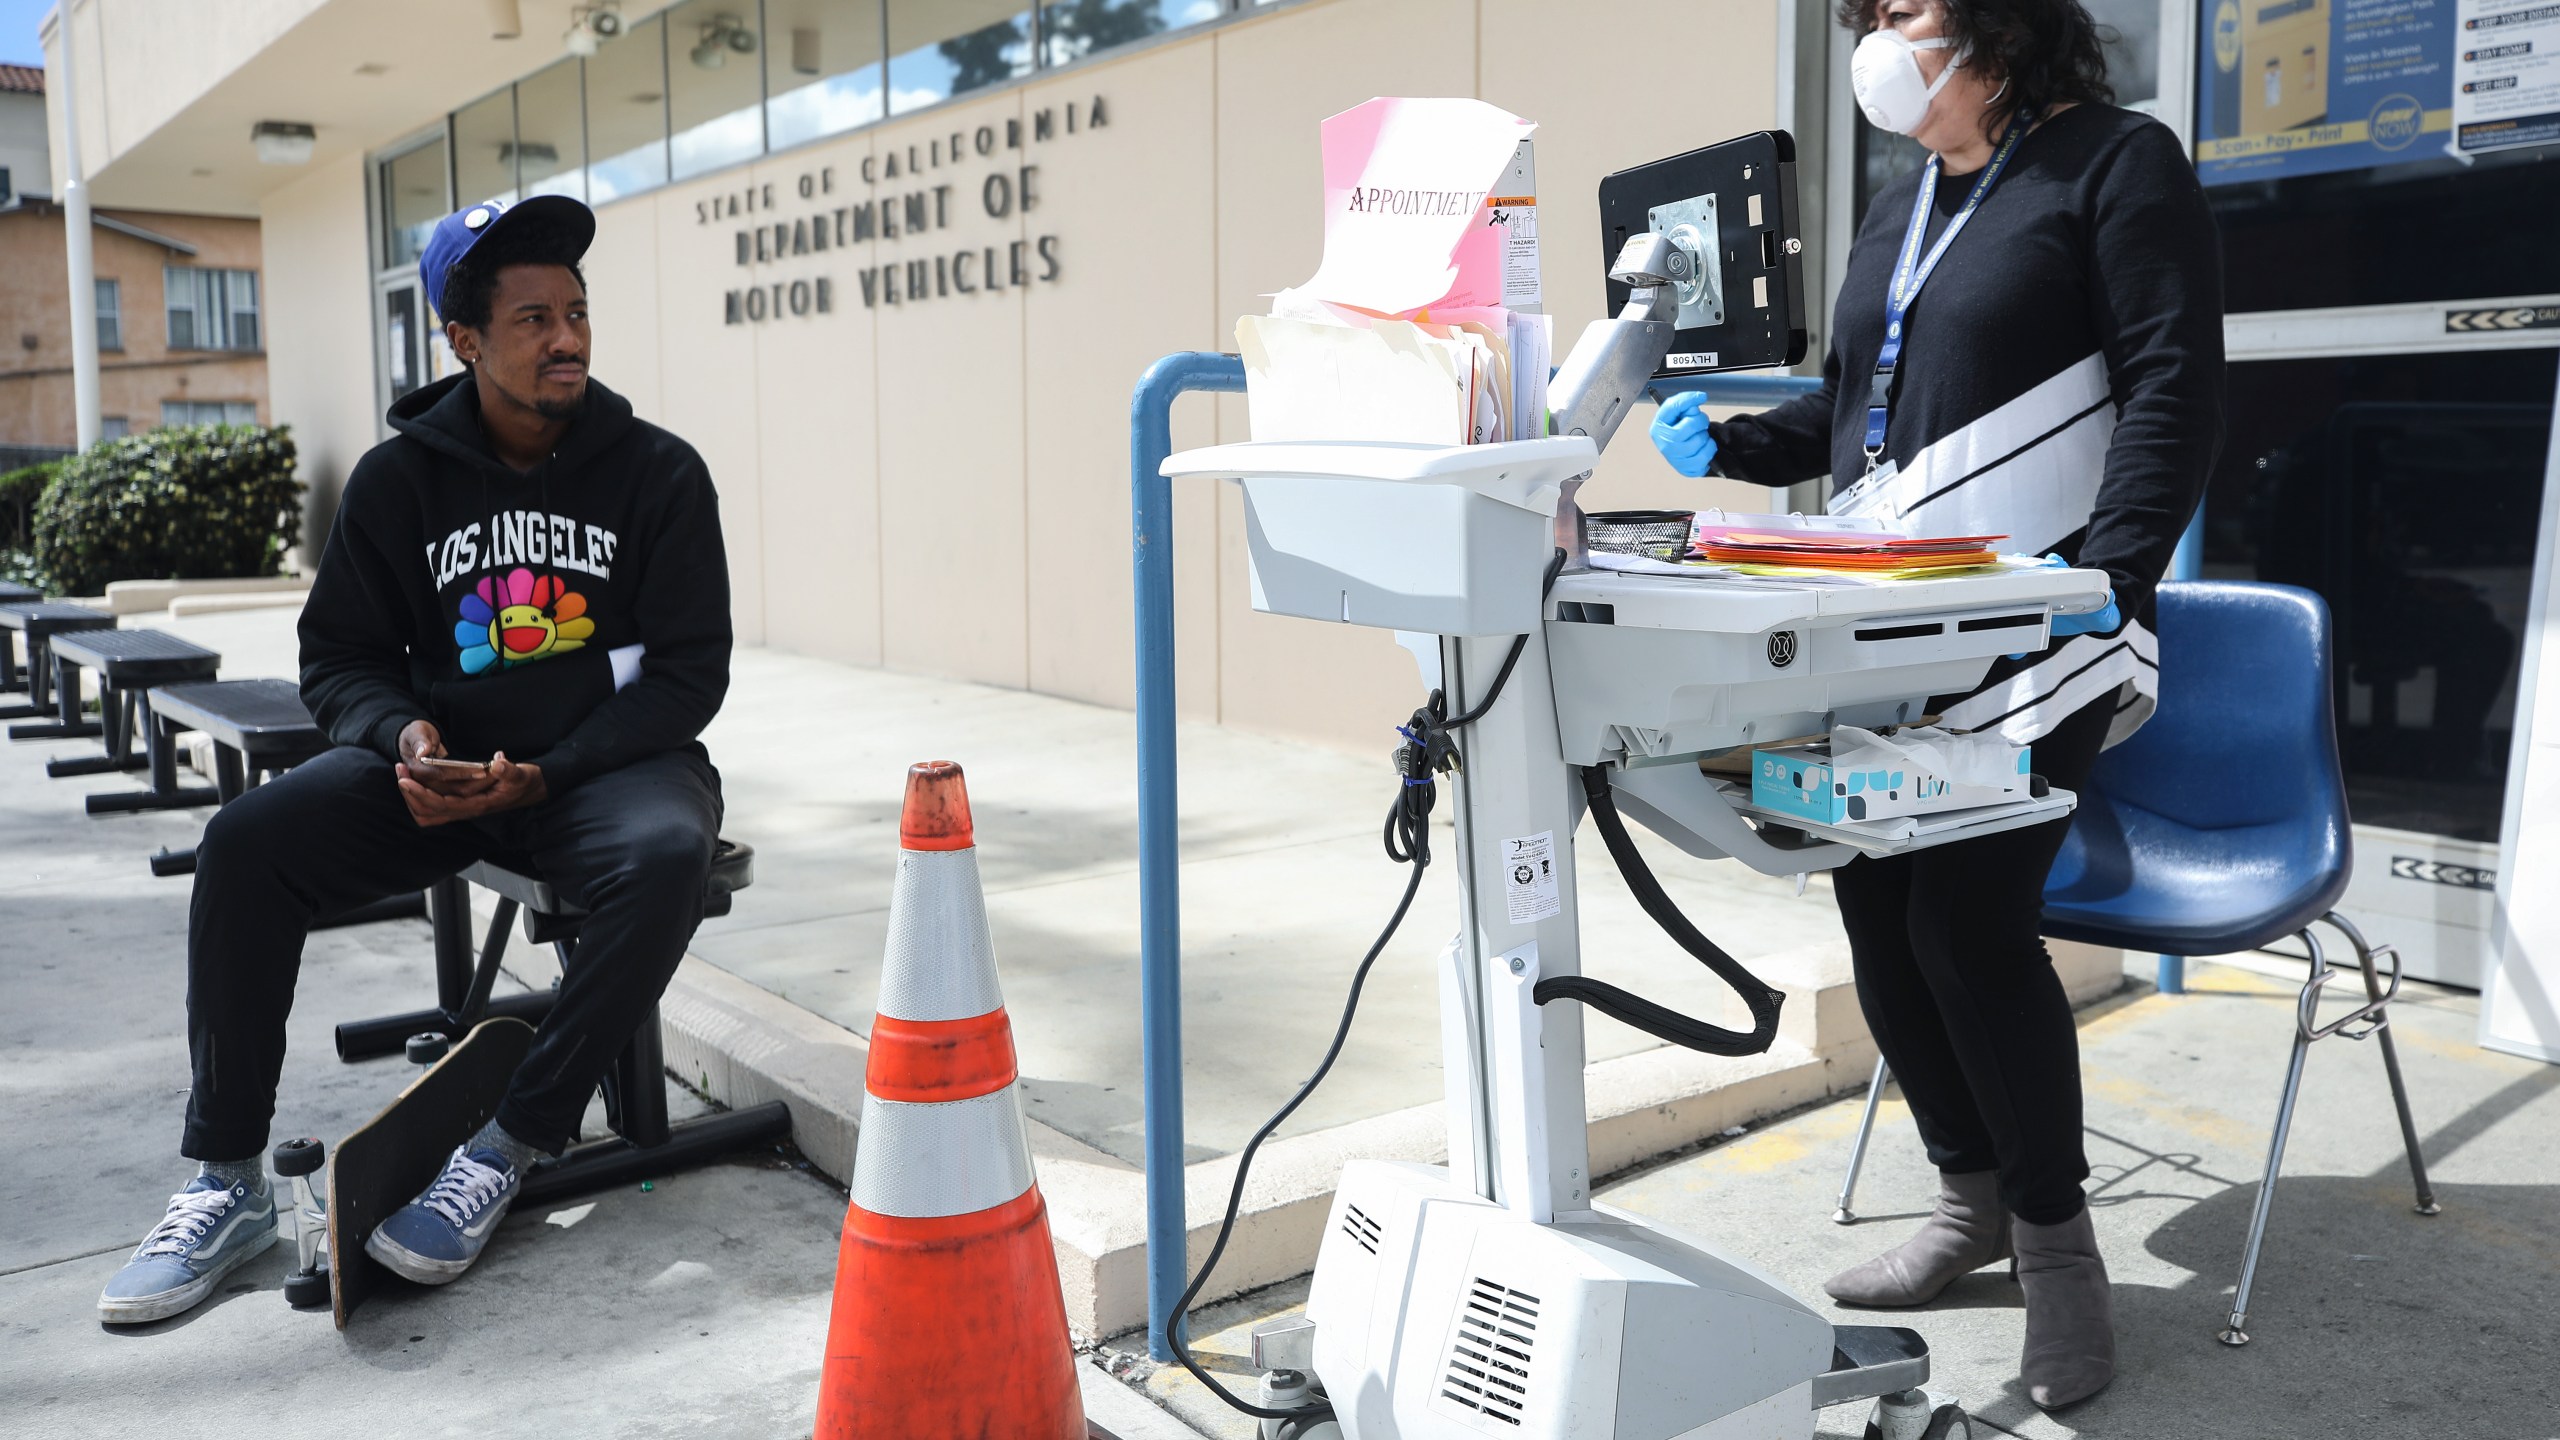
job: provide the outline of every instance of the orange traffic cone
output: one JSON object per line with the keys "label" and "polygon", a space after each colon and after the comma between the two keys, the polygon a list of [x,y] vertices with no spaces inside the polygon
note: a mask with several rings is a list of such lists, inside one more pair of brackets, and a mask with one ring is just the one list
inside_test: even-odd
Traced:
{"label": "orange traffic cone", "polygon": [[866,1073],[866,1091],[817,1412],[815,1440],[940,1440],[1087,1440],[1073,1353],[1044,1203],[1036,1186],[1016,1086],[1019,1071],[994,966],[962,769],[952,762],[926,762],[909,770],[880,999]]}

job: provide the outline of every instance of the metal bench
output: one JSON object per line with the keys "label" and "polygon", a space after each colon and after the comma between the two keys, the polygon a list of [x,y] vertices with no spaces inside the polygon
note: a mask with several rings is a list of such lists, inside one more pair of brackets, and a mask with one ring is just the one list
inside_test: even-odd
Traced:
{"label": "metal bench", "polygon": [[[277,678],[164,684],[149,691],[150,731],[148,746],[152,796],[169,797],[164,804],[229,803],[263,778],[305,762],[331,747],[312,719],[294,682]],[[214,743],[216,788],[180,788],[176,774],[177,735],[190,730],[205,733]],[[154,875],[169,876],[193,873],[196,856],[191,846],[181,851],[161,850],[150,862]],[[404,913],[418,913],[413,902]]]}
{"label": "metal bench", "polygon": [[[538,1025],[555,1003],[551,990],[494,998],[492,993],[519,910],[528,943],[553,945],[564,971],[576,963],[578,932],[585,913],[562,898],[527,865],[479,862],[429,889],[439,1004],[433,1009],[341,1024],[335,1030],[339,1056],[350,1061],[406,1050],[413,1062],[431,1063],[452,1040],[483,1019],[506,1014]],[[603,1081],[607,1120],[616,1138],[587,1142],[534,1166],[518,1202],[539,1205],[569,1195],[689,1168],[736,1149],[787,1140],[791,1124],[788,1108],[779,1100],[672,1124],[669,1120],[662,1032],[654,1005]],[[753,884],[753,848],[724,839],[719,842],[702,896],[705,918],[729,914],[734,893]],[[476,966],[470,951],[469,886],[474,883],[492,892],[496,905]]]}
{"label": "metal bench", "polygon": [[[148,722],[147,696],[154,687],[170,683],[212,680],[220,665],[220,654],[169,633],[147,629],[103,629],[58,635],[50,642],[60,726],[67,729],[81,723],[83,669],[98,674],[102,755],[58,758],[47,762],[47,775],[59,778],[151,768],[156,779],[165,768],[174,780],[174,762],[159,756],[160,730]],[[173,783],[165,788],[87,796],[86,807],[90,814],[159,809],[212,802],[216,795],[207,789],[179,790]],[[136,728],[144,729],[142,754],[134,753]]]}
{"label": "metal bench", "polygon": [[[74,603],[36,600],[0,603],[0,632],[16,631],[24,636],[26,655],[23,672],[7,633],[0,633],[0,691],[22,691],[27,698],[24,704],[0,706],[0,719],[45,716],[54,712],[49,641],[55,634],[115,628],[114,615]],[[74,738],[97,733],[94,729],[80,730],[67,735],[18,736],[18,728],[51,729],[47,727],[12,727],[12,738]]]}

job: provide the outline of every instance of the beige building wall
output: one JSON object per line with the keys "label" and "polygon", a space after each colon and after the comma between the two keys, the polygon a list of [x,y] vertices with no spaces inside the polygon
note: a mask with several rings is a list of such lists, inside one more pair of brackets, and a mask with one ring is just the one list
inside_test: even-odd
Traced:
{"label": "beige building wall", "polygon": [[[1379,94],[1478,95],[1537,121],[1546,284],[1562,350],[1601,309],[1595,187],[1604,172],[1773,123],[1774,9],[1762,0],[1627,0],[1636,24],[1720,37],[1713,65],[1680,46],[1631,51],[1609,27],[1565,22],[1579,11],[1531,0],[1311,0],[603,207],[590,261],[598,377],[702,451],[720,488],[740,639],[828,657],[1126,705],[1133,699],[1128,488],[1130,392],[1146,364],[1173,350],[1232,349],[1234,319],[1315,270],[1320,248],[1318,121]],[[1240,502],[1230,486],[1177,494],[1178,643],[1185,714],[1370,752],[1418,697],[1412,664],[1385,633],[1254,614],[1247,599]],[[272,244],[316,278],[306,304],[277,308],[275,408],[342,464],[359,437],[378,433],[368,366],[359,395],[346,330],[372,309],[363,263],[361,177],[330,167],[275,195],[265,211]],[[948,184],[943,222],[920,232],[739,266],[738,232]],[[957,294],[864,306],[865,270],[1023,247],[1035,278],[1050,236],[1056,279]],[[1586,505],[1761,504],[1762,491],[1672,476],[1631,426],[1585,493]],[[1176,405],[1177,446],[1245,438],[1242,402],[1194,395]],[[774,286],[826,279],[829,313],[771,315]],[[764,286],[768,318],[730,320],[728,293]],[[1024,149],[974,153],[980,126],[1002,135],[1019,124]],[[1008,214],[989,215],[983,187],[999,172],[1017,194]],[[1106,120],[1066,133],[1063,115],[1100,99]],[[1033,208],[1019,201],[1020,166],[1035,166]],[[1043,110],[1059,128],[1032,138]]]}
{"label": "beige building wall", "polygon": [[[261,271],[261,302],[266,299],[258,223],[236,218],[99,210],[99,217],[116,219],[194,247],[193,256],[104,226],[93,228],[93,271],[97,279],[117,281],[122,345],[99,353],[100,414],[138,431],[159,425],[164,401],[240,402],[257,405],[261,420],[269,419],[267,362],[262,352],[171,350],[167,344],[165,265]],[[69,446],[76,441],[63,211],[51,205],[0,213],[0,294],[12,301],[0,315],[0,442]]]}
{"label": "beige building wall", "polygon": [[306,489],[305,562],[315,564],[349,470],[377,437],[376,394],[363,161],[349,157],[312,166],[308,173],[262,198],[262,222],[268,250],[268,278],[262,290],[268,333],[272,420],[292,427]]}

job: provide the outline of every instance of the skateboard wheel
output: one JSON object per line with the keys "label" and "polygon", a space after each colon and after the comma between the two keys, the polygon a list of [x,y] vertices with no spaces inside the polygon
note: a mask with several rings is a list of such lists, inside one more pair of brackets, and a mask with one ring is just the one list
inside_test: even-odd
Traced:
{"label": "skateboard wheel", "polygon": [[331,1290],[329,1277],[325,1267],[291,1273],[283,1281],[283,1292],[288,1304],[297,1309],[323,1308],[331,1305]]}
{"label": "skateboard wheel", "polygon": [[440,1032],[426,1032],[409,1037],[405,1043],[406,1056],[410,1063],[424,1065],[431,1064],[442,1058],[452,1046],[448,1036]]}
{"label": "skateboard wheel", "polygon": [[272,1169],[278,1177],[289,1178],[316,1173],[323,1167],[325,1154],[322,1142],[316,1138],[305,1137],[285,1141],[275,1147],[271,1156]]}

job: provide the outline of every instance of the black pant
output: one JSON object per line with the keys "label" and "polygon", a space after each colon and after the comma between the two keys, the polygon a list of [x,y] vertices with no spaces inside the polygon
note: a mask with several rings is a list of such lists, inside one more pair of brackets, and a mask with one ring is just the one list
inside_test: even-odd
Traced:
{"label": "black pant", "polygon": [[[2080,1213],[2088,1167],[2082,1141],[2082,1103],[2075,1025],[2070,1003],[2039,933],[2043,884],[2068,829],[2067,820],[1944,845],[1893,858],[1862,857],[1835,872],[1835,892],[1851,946],[1860,1004],[1883,1055],[1902,1087],[1931,1160],[1944,1173],[1998,1170],[2001,1196],[2012,1212],[2034,1224],[2058,1224]],[[2115,709],[2111,697],[2078,711],[2034,745],[2034,769],[2060,788],[2078,790],[2093,767]]]}
{"label": "black pant", "polygon": [[216,813],[199,844],[190,923],[188,1011],[194,1077],[181,1150],[188,1158],[226,1160],[258,1155],[267,1144],[302,951],[313,918],[428,885],[484,858],[530,865],[564,897],[587,910],[573,966],[496,1116],[511,1135],[556,1154],[574,1140],[587,1100],[671,979],[696,928],[722,810],[717,773],[697,751],[672,751],[596,777],[566,795],[520,810],[437,827],[419,827],[399,796],[391,762],[368,750],[339,747],[248,792]]}

